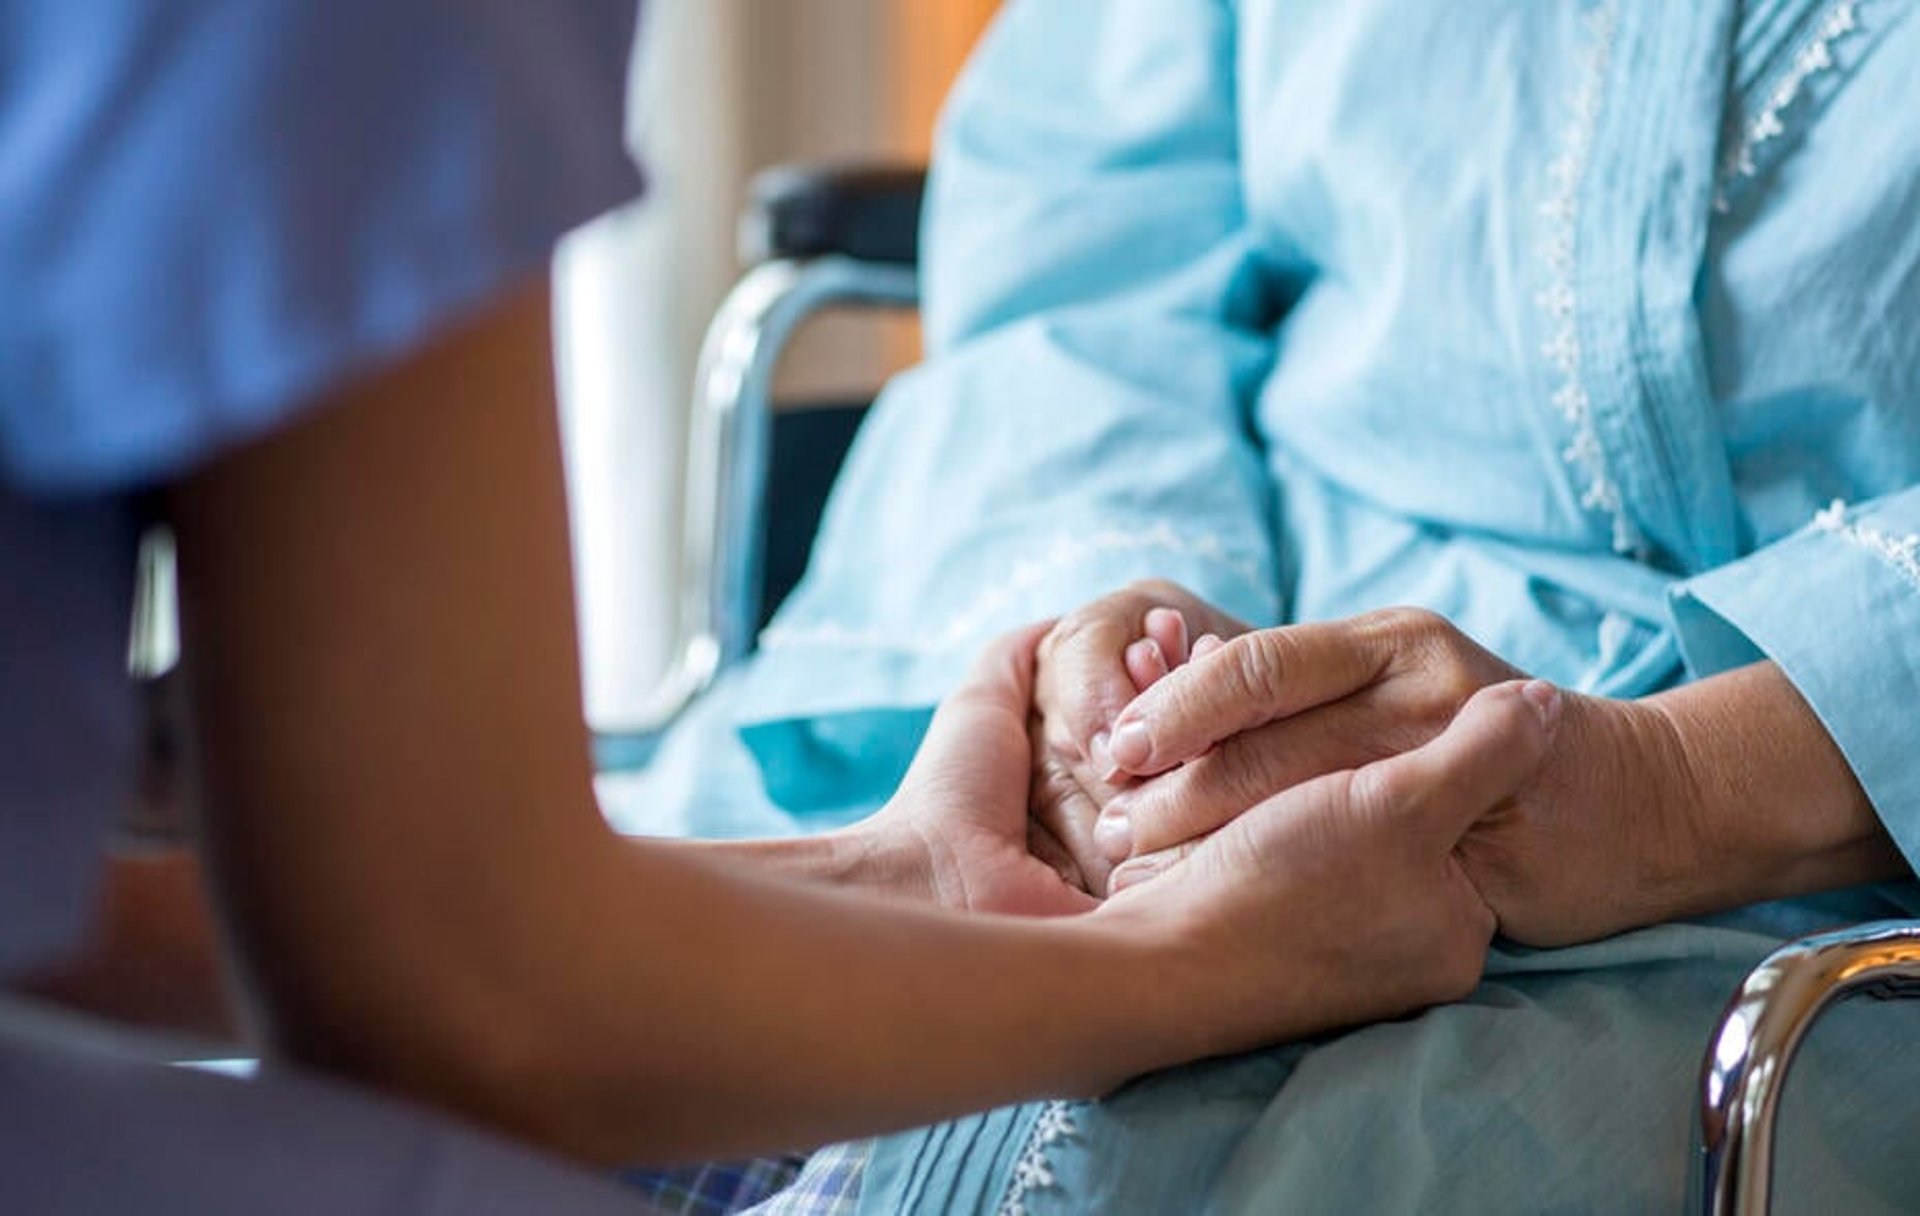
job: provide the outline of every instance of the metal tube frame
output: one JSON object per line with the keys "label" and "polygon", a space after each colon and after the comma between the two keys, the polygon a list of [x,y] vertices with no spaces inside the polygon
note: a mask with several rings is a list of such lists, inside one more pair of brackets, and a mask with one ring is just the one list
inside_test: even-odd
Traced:
{"label": "metal tube frame", "polygon": [[916,268],[828,256],[813,259],[768,261],[751,270],[728,295],[707,332],[699,358],[689,434],[676,658],[635,722],[599,734],[602,741],[651,737],[663,730],[726,670],[752,650],[760,610],[765,498],[770,463],[774,372],[778,359],[799,326],[812,315],[830,307],[913,308],[919,300]]}
{"label": "metal tube frame", "polygon": [[1690,1210],[1703,1216],[1750,1216],[1769,1210],[1774,1136],[1781,1095],[1796,1052],[1818,1017],[1838,1002],[1864,994],[1888,999],[1920,997],[1920,921],[1879,921],[1800,939],[1774,952],[1749,974],[1717,1023],[1702,1068],[1700,1103],[1696,1115],[1695,1180]]}

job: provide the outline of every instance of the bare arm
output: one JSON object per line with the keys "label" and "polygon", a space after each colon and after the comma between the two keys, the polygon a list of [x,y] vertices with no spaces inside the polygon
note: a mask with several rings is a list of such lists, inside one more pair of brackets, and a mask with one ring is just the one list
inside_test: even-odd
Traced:
{"label": "bare arm", "polygon": [[[1900,876],[1904,862],[1825,727],[1776,664],[1763,662],[1641,700],[1567,696],[1565,722],[1537,783],[1494,811],[1463,840],[1461,857],[1509,935],[1533,944],[1562,944],[1664,920]],[[1130,772],[1163,774],[1113,800],[1137,854],[1152,855],[1224,823],[1250,795],[1370,759],[1373,749],[1413,746],[1440,729],[1474,689],[1518,674],[1439,617],[1418,611],[1390,610],[1360,617],[1248,634],[1165,678],[1122,713],[1114,744]]]}
{"label": "bare arm", "polygon": [[1775,662],[1761,662],[1656,696],[1643,703],[1660,714],[1681,767],[1670,793],[1673,817],[1689,822],[1693,881],[1685,886],[1694,912],[1905,876],[1909,870],[1841,752],[1816,715]]}
{"label": "bare arm", "polygon": [[[883,823],[907,852],[797,845],[721,850],[621,841],[605,826],[593,799],[578,687],[564,499],[552,399],[546,294],[530,291],[403,363],[346,390],[301,424],[217,462],[174,493],[184,615],[205,745],[209,861],[248,979],[278,1046],[298,1057],[430,1101],[587,1160],[661,1160],[817,1143],[1040,1094],[1092,1093],[1154,1066],[1412,1008],[1472,986],[1492,919],[1443,863],[1464,825],[1533,772],[1547,729],[1512,694],[1493,698],[1475,724],[1395,775],[1331,783],[1249,818],[1238,839],[1179,883],[1075,917],[973,916],[800,880],[837,873],[970,906],[981,888],[942,889],[943,861],[909,808]],[[975,808],[991,794],[1024,825],[1032,646],[1004,645],[942,709],[930,738],[960,732],[953,763],[916,763],[907,791],[934,808]],[[1307,847],[1334,848],[1339,864],[1306,865],[1282,882],[1248,859],[1304,856]],[[1349,929],[1331,954],[1313,926],[1334,916]],[[1384,882],[1405,898],[1354,903]],[[983,772],[1012,776],[998,792],[979,786]]]}
{"label": "bare arm", "polygon": [[[297,1056],[446,1103],[575,1153],[604,1158],[758,1149],[900,1124],[1039,1090],[1089,1089],[1114,1078],[1112,1060],[1153,1058],[1107,1003],[1074,996],[1125,986],[1130,947],[1087,929],[965,924],[931,910],[890,908],[884,917],[849,895],[757,881],[613,838],[593,800],[579,697],[564,496],[551,398],[546,296],[528,292],[420,356],[352,387],[297,426],[215,464],[175,494],[185,618],[206,737],[210,858],[254,986],[282,1046]],[[1032,1008],[1073,1009],[1071,1034],[1031,1034]]]}

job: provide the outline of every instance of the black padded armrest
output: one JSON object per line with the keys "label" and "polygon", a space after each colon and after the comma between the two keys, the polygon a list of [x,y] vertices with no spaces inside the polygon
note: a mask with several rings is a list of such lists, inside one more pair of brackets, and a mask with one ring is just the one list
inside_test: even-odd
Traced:
{"label": "black padded armrest", "polygon": [[776,258],[803,258],[837,254],[865,261],[910,266],[917,263],[919,226],[926,171],[917,166],[858,166],[838,167],[791,165],[768,169],[754,176],[741,226],[741,255],[750,264]]}

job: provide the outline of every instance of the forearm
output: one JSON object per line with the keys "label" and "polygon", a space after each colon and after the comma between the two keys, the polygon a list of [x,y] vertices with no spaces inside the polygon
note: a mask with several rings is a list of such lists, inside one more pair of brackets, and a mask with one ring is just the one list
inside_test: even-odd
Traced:
{"label": "forearm", "polygon": [[[750,874],[686,849],[609,848],[573,867],[572,899],[558,908],[529,884],[525,900],[503,891],[493,925],[459,925],[459,937],[491,941],[488,965],[476,976],[470,959],[457,990],[427,972],[386,976],[379,1001],[389,1026],[396,1007],[406,1009],[413,1024],[384,1036],[371,1057],[323,1061],[445,1105],[572,1156],[596,1162],[659,1161],[787,1149],[896,1128],[1033,1096],[1096,1093],[1135,1073],[1195,1055],[1197,1012],[1176,1012],[1159,951],[1111,917],[1040,921],[956,914]],[[376,1010],[285,1010],[301,1018],[365,1026]],[[333,988],[340,1000],[354,1002],[364,983]],[[574,915],[590,910],[592,930],[584,934]]]}
{"label": "forearm", "polygon": [[1668,773],[1664,782],[1667,813],[1685,825],[1692,881],[1674,885],[1675,895],[1691,905],[1677,912],[1700,912],[1898,877],[1907,869],[1844,758],[1812,710],[1775,663],[1763,662],[1648,698],[1640,704],[1654,711],[1667,737]]}
{"label": "forearm", "polygon": [[644,847],[700,858],[765,876],[778,876],[872,894],[933,902],[934,886],[925,851],[902,847],[904,842],[855,827],[815,835],[777,839],[725,841],[646,841]]}

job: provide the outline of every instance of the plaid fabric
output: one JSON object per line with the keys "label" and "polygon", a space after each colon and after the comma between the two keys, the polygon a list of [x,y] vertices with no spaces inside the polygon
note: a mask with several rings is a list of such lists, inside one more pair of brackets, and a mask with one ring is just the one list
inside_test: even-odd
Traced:
{"label": "plaid fabric", "polygon": [[747,1216],[851,1216],[857,1208],[863,1180],[871,1149],[871,1141],[859,1141],[828,1146],[813,1154],[790,1186],[753,1208]]}
{"label": "plaid fabric", "polygon": [[871,1145],[865,1141],[831,1146],[813,1154],[705,1164],[663,1170],[631,1169],[619,1171],[618,1179],[666,1216],[853,1216]]}
{"label": "plaid fabric", "polygon": [[803,1155],[710,1163],[667,1169],[626,1169],[618,1172],[619,1181],[646,1199],[654,1210],[666,1216],[732,1216],[749,1208],[793,1183],[809,1159]]}

